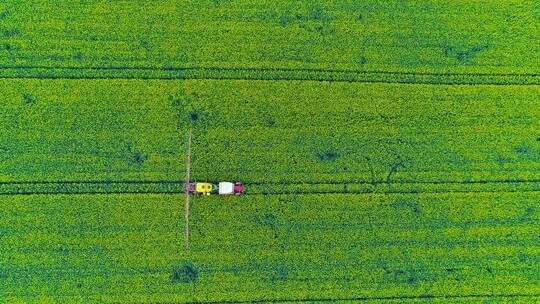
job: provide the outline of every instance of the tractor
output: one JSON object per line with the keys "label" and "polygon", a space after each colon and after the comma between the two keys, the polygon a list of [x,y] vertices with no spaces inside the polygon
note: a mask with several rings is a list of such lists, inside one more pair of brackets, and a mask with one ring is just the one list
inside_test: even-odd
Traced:
{"label": "tractor", "polygon": [[186,183],[186,194],[211,195],[212,193],[216,193],[220,195],[231,195],[233,194],[238,196],[242,194],[244,190],[244,185],[238,181],[234,183],[230,182],[219,182],[218,185],[210,183],[204,182],[192,182]]}

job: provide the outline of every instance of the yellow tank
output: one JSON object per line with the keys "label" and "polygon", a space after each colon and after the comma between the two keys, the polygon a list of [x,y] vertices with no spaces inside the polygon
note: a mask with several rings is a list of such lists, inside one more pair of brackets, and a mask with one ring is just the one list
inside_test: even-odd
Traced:
{"label": "yellow tank", "polygon": [[213,185],[209,183],[197,183],[196,186],[196,192],[205,195],[210,195],[213,189]]}

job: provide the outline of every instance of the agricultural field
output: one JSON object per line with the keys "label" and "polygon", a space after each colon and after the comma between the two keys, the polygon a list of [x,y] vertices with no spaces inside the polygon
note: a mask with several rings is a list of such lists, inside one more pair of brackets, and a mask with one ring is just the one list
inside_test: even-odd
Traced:
{"label": "agricultural field", "polygon": [[[9,1],[0,4],[0,303],[305,303],[312,302],[411,303],[540,303],[540,64],[539,33],[540,7],[533,1],[340,1],[78,1]],[[192,129],[191,180],[215,182],[241,180],[247,186],[244,196],[191,197],[189,250],[184,247],[184,193],[188,131]]]}
{"label": "agricultural field", "polygon": [[85,1],[75,4],[70,1],[23,1],[7,0],[0,3],[0,57],[1,75],[5,77],[87,77],[186,78],[269,79],[282,78],[331,80],[448,83],[462,83],[539,84],[538,42],[540,35],[537,26],[540,19],[539,4],[532,0],[484,1],[376,1],[267,1],[239,0]]}
{"label": "agricultural field", "polygon": [[260,188],[273,187],[292,183],[364,184],[430,183],[482,183],[486,188],[492,183],[501,183],[505,186],[534,185],[540,178],[539,118],[540,114],[540,86],[468,86],[343,83],[339,82],[187,80],[167,81],[151,80],[30,80],[1,80],[2,120],[1,147],[7,157],[0,164],[3,181],[81,181],[94,180],[175,181],[184,177],[188,128],[193,127],[193,174],[195,179],[232,179],[239,176]]}
{"label": "agricultural field", "polygon": [[[2,148],[7,157],[2,160],[3,212],[9,220],[1,225],[2,243],[11,245],[1,251],[2,293],[7,299],[115,302],[236,301],[279,299],[398,299],[402,297],[455,300],[480,299],[492,294],[529,295],[538,292],[540,254],[538,244],[539,137],[539,86],[465,86],[261,81],[257,82],[202,80],[179,81],[141,80],[4,80]],[[186,133],[193,126],[192,174],[195,179],[222,180],[240,178],[249,186],[245,197],[194,197],[191,212],[191,250],[185,253],[182,241],[182,181],[185,169]],[[192,267],[198,276],[175,279],[175,267]]]}
{"label": "agricultural field", "polygon": [[[539,290],[537,269],[539,265],[537,196],[529,193],[492,193],[396,194],[358,194],[247,195],[241,198],[195,198],[191,212],[191,245],[189,255],[182,250],[180,196],[165,194],[19,196],[4,198],[3,214],[11,220],[2,224],[2,243],[7,244],[0,253],[2,272],[2,295],[8,303],[19,301],[50,302],[143,302],[238,301],[282,299],[385,299],[394,301],[426,297],[426,304],[436,301],[460,303],[490,299],[490,295],[522,295],[523,303],[530,303]],[[191,272],[174,271],[188,266]]]}

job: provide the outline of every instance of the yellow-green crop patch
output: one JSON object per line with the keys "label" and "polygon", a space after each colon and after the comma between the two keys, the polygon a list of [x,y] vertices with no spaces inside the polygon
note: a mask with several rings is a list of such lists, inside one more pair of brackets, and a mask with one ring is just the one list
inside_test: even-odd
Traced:
{"label": "yellow-green crop patch", "polygon": [[540,179],[539,163],[540,147],[540,90],[538,86],[456,86],[312,82],[193,80],[187,81],[129,80],[3,80],[0,94],[2,127],[0,131],[4,156],[0,163],[0,178],[5,181],[54,181],[125,180],[174,182],[183,178],[187,129],[193,126],[193,175],[197,180],[241,179],[253,183],[357,183],[386,184],[405,183],[534,182]]}
{"label": "yellow-green crop patch", "polygon": [[[540,206],[540,57],[538,24],[540,8],[534,0],[482,1],[291,1],[222,0],[38,1],[3,0],[0,4],[0,303],[299,303],[316,302],[417,303],[536,303],[540,301]],[[187,131],[192,130],[191,181],[241,181],[247,186],[244,196],[191,197],[189,251],[184,246],[183,215]]]}
{"label": "yellow-green crop patch", "polygon": [[191,249],[189,255],[184,252],[181,233],[182,197],[175,195],[97,195],[15,196],[3,199],[3,215],[10,220],[0,223],[2,248],[0,252],[1,294],[8,301],[38,302],[42,300],[71,303],[95,300],[102,302],[138,302],[237,301],[281,299],[355,298],[393,299],[430,295],[437,299],[476,295],[481,300],[491,294],[532,294],[540,292],[537,271],[540,261],[540,249],[537,243],[539,212],[535,193],[442,194],[286,195],[196,198],[192,204]]}
{"label": "yellow-green crop patch", "polygon": [[[361,299],[385,302],[400,301],[461,302],[485,299],[493,294],[526,300],[538,290],[537,268],[539,263],[537,194],[538,190],[538,86],[462,86],[296,82],[89,80],[3,80],[2,142],[6,157],[2,161],[2,206],[1,243],[2,296],[10,301],[37,302],[131,302],[240,301],[282,299]],[[241,179],[248,185],[246,197],[193,198],[189,254],[182,247],[182,185],[186,130],[193,128],[192,168],[195,179]]]}
{"label": "yellow-green crop patch", "polygon": [[125,77],[220,78],[339,79],[361,81],[461,83],[539,83],[538,41],[538,6],[533,0],[489,1],[460,1],[384,2],[373,0],[357,2],[321,1],[226,1],[214,0],[192,1],[88,1],[76,3],[68,1],[10,1],[0,3],[0,77]]}

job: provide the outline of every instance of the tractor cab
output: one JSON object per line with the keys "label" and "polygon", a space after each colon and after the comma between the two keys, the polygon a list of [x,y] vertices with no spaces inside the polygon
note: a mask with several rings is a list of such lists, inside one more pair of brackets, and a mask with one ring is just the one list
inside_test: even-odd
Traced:
{"label": "tractor cab", "polygon": [[186,191],[191,194],[209,195],[218,187],[210,183],[206,183],[196,182],[194,183],[187,183],[186,186]]}

